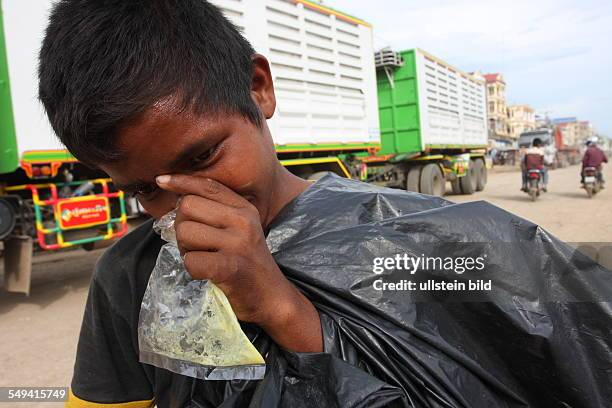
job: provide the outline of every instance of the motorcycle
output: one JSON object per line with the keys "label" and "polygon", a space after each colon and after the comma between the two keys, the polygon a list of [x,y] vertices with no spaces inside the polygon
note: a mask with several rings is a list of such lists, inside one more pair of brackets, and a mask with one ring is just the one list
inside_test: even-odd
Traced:
{"label": "motorcycle", "polygon": [[592,198],[592,196],[600,191],[602,187],[601,177],[597,168],[593,167],[585,167],[583,171],[584,180],[583,183],[583,187],[586,191],[589,198]]}
{"label": "motorcycle", "polygon": [[532,201],[536,201],[543,189],[542,178],[542,174],[540,170],[536,169],[529,169],[527,172],[527,180],[528,182],[527,187],[527,191],[526,191],[529,195]]}

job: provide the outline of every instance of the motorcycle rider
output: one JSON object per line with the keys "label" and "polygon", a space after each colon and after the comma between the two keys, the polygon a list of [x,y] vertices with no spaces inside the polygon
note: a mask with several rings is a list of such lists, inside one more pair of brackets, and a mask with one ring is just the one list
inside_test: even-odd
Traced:
{"label": "motorcycle rider", "polygon": [[528,190],[527,183],[528,185],[528,170],[539,169],[542,176],[543,191],[546,192],[547,190],[548,174],[545,167],[545,153],[541,146],[542,146],[542,140],[535,137],[530,148],[526,149],[521,159],[522,179],[522,186],[521,191],[527,192]]}
{"label": "motorcycle rider", "polygon": [[609,162],[605,154],[597,145],[597,137],[589,138],[586,143],[587,147],[582,160],[581,177],[581,184],[584,184],[584,169],[587,167],[592,167],[597,169],[597,175],[602,186],[600,187],[603,188],[604,182],[602,168],[602,164]]}

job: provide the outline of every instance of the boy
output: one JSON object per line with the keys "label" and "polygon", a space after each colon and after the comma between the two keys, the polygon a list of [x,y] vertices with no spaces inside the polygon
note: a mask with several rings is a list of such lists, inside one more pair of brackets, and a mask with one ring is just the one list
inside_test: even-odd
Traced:
{"label": "boy", "polygon": [[[195,278],[212,280],[225,292],[239,320],[262,327],[279,346],[298,352],[322,352],[321,324],[315,308],[280,272],[265,243],[264,230],[277,213],[310,184],[286,171],[278,162],[266,121],[275,111],[275,96],[268,61],[254,51],[217,9],[204,1],[163,1],[143,2],[118,0],[114,1],[61,1],[54,7],[40,56],[40,96],[56,133],[76,158],[106,171],[121,190],[134,195],[155,219],[173,209],[181,196],[175,228],[188,271]],[[126,236],[113,254],[100,261],[92,285],[79,346],[73,390],[76,395],[94,402],[118,402],[150,400],[153,396],[144,371],[139,367],[129,324],[135,322],[148,276],[130,276],[130,285],[112,272],[110,262],[119,266],[146,251],[149,263],[159,248],[139,248],[139,233]]]}
{"label": "boy", "polygon": [[[79,160],[106,171],[120,189],[134,194],[155,219],[177,207],[176,236],[188,271],[195,279],[210,279],[225,292],[248,337],[266,359],[266,377],[261,381],[201,381],[139,362],[137,327],[141,301],[162,243],[148,222],[119,241],[99,261],[92,281],[79,342],[69,407],[280,407],[551,406],[560,401],[566,406],[593,406],[608,399],[609,376],[602,370],[572,375],[573,366],[555,360],[570,349],[582,366],[605,359],[603,336],[589,326],[610,321],[608,309],[589,304],[575,325],[568,323],[566,309],[530,301],[543,294],[555,298],[566,289],[553,273],[551,285],[542,285],[541,268],[572,254],[534,225],[484,203],[454,206],[442,199],[377,188],[367,184],[328,177],[312,186],[287,172],[278,162],[266,121],[275,111],[274,90],[267,59],[257,54],[215,7],[201,0],[62,0],[53,8],[40,55],[40,96],[57,136]],[[465,304],[419,303],[404,293],[371,289],[381,278],[370,271],[373,256],[391,258],[398,250],[445,248],[444,242],[487,242],[499,238],[537,244],[539,257],[526,257],[517,269],[512,262],[525,256],[525,245],[494,255],[494,270],[500,273],[503,300]],[[578,328],[570,338],[558,339],[550,327]],[[593,292],[588,280],[579,287],[582,297]],[[384,276],[407,277],[399,266]],[[602,282],[597,288],[605,296],[612,291]],[[526,283],[516,277],[520,273],[532,280]]]}

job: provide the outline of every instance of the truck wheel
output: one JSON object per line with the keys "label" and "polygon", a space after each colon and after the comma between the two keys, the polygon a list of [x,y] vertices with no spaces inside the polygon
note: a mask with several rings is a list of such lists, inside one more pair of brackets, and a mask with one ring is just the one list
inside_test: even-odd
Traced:
{"label": "truck wheel", "polygon": [[456,179],[451,181],[451,184],[452,192],[454,195],[458,195],[462,194],[460,182],[460,179],[458,178]]}
{"label": "truck wheel", "polygon": [[446,185],[444,176],[438,165],[434,163],[429,163],[422,168],[420,179],[421,193],[430,195],[439,196],[443,196],[445,192]]}
{"label": "truck wheel", "polygon": [[420,188],[421,166],[414,166],[409,168],[406,179],[406,190],[414,192],[420,192]]}
{"label": "truck wheel", "polygon": [[16,222],[16,216],[14,207],[12,206],[10,202],[4,199],[0,199],[0,239],[4,238],[10,234],[15,226]]}
{"label": "truck wheel", "polygon": [[467,172],[463,177],[459,178],[462,194],[473,194],[476,189],[476,179],[475,166],[471,165],[470,166]]}
{"label": "truck wheel", "polygon": [[476,191],[483,191],[486,185],[487,181],[487,171],[485,163],[482,159],[478,158],[473,161],[472,164],[474,168],[476,176]]}

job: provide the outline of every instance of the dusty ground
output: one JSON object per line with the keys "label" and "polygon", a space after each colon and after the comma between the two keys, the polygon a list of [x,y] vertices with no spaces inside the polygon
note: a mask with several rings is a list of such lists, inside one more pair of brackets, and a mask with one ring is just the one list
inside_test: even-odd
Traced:
{"label": "dusty ground", "polygon": [[460,202],[479,200],[485,200],[536,223],[566,242],[612,242],[612,165],[608,165],[604,170],[604,178],[610,182],[608,188],[603,190],[592,199],[588,199],[585,190],[580,188],[580,166],[575,166],[549,171],[549,181],[548,192],[544,194],[535,202],[531,202],[527,194],[519,191],[521,182],[519,171],[514,169],[494,168],[489,175],[489,183],[483,192],[479,192],[469,196],[447,196],[451,201]]}
{"label": "dusty ground", "polygon": [[[19,294],[10,294],[0,290],[0,386],[68,386],[70,381],[76,345],[90,278],[95,262],[103,250],[88,252],[78,250],[64,253],[55,253],[39,257],[33,266],[33,282],[31,294],[28,298]],[[48,407],[58,407],[63,405],[56,403],[21,403],[13,405],[23,408],[27,406]],[[0,403],[0,408],[10,407],[11,403]]]}
{"label": "dusty ground", "polygon": [[[69,253],[56,253],[37,259],[34,269],[34,284],[30,298],[19,295],[8,294],[0,289],[0,386],[69,386],[76,344],[90,277],[94,263],[102,251],[86,252],[80,250]],[[496,169],[490,175],[486,191],[469,196],[448,196],[454,201],[486,200],[535,222],[565,241],[589,241],[612,242],[612,165],[606,169],[606,178],[611,181],[610,187],[591,200],[587,199],[585,192],[579,188],[579,167],[572,167],[551,172],[549,192],[534,203],[530,202],[527,195],[519,191],[520,175],[515,169]],[[60,404],[38,404],[37,406],[58,407]],[[0,403],[0,408],[10,407],[10,404]],[[35,406],[29,403],[16,406]]]}

